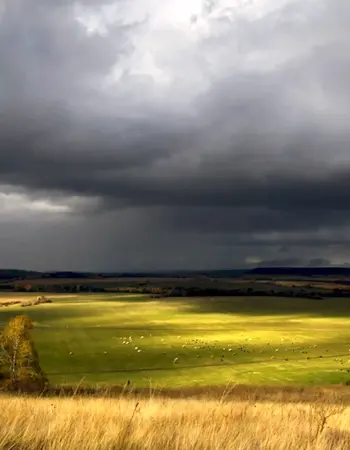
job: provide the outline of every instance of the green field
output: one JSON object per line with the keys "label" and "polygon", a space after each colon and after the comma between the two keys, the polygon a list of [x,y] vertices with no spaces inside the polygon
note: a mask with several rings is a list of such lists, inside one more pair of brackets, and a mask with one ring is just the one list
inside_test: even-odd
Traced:
{"label": "green field", "polygon": [[[321,384],[342,383],[350,379],[350,299],[311,300],[307,299],[258,297],[152,299],[143,295],[85,294],[52,299],[53,303],[23,308],[19,306],[0,307],[0,324],[1,328],[13,315],[27,313],[35,323],[33,335],[39,354],[42,366],[53,384],[123,384],[129,380],[136,386],[173,387],[208,385],[224,385],[230,382],[271,385],[296,384]],[[0,294],[0,299],[10,298],[15,294]]]}

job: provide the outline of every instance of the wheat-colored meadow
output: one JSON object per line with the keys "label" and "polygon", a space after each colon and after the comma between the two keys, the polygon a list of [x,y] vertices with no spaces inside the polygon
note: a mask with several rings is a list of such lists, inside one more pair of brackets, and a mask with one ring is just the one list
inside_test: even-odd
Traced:
{"label": "wheat-colored meadow", "polygon": [[152,396],[143,399],[125,398],[88,398],[84,397],[66,398],[37,398],[1,396],[0,401],[0,449],[25,450],[49,449],[66,450],[101,450],[118,449],[141,450],[145,449],[160,450],[205,450],[209,449],[236,450],[253,450],[257,449],[292,450],[313,449],[322,450],[350,448],[350,407],[339,403],[334,403],[326,397],[309,403],[273,402],[255,402],[253,398],[246,401],[234,400],[223,397],[219,400],[208,399],[172,399]]}

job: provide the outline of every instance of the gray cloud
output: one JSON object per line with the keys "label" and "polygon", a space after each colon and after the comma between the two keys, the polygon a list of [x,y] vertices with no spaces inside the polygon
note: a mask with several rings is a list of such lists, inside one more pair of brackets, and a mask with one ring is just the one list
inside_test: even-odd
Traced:
{"label": "gray cloud", "polygon": [[[239,11],[234,1],[203,2],[202,8],[183,6],[171,0],[157,5],[152,0],[127,2],[51,2],[19,0],[5,3],[0,22],[0,193],[23,195],[28,205],[36,201],[33,218],[20,204],[15,214],[6,208],[0,223],[0,235],[11,237],[11,246],[5,245],[0,265],[21,265],[21,261],[34,268],[54,267],[109,269],[225,267],[242,265],[249,256],[272,261],[278,260],[282,249],[286,260],[309,260],[310,250],[315,261],[345,261],[348,252],[350,209],[350,127],[350,89],[348,84],[350,32],[347,25],[350,8],[345,2],[336,6],[329,0],[315,1],[287,0],[272,8],[268,1],[257,0]],[[40,201],[55,205],[67,205],[66,210],[46,211]],[[50,247],[52,252],[38,264],[37,253]],[[23,260],[23,235],[29,243]],[[68,254],[75,244],[74,258]]]}
{"label": "gray cloud", "polygon": [[299,258],[288,258],[286,259],[282,259],[270,260],[264,261],[258,264],[259,267],[326,267],[331,265],[331,263],[328,259],[324,258],[301,259]]}

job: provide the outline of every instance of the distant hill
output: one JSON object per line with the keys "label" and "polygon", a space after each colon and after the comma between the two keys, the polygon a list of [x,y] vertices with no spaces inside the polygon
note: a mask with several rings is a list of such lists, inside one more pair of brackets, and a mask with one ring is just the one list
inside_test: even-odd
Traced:
{"label": "distant hill", "polygon": [[197,277],[201,276],[217,278],[236,278],[246,273],[246,270],[220,270],[198,271],[174,271],[132,272],[84,272],[62,271],[40,272],[22,270],[8,269],[0,269],[0,280],[27,279],[61,279],[104,278],[166,278],[189,277]]}
{"label": "distant hill", "polygon": [[13,269],[0,269],[0,280],[4,280],[30,278],[36,278],[41,277],[42,274],[39,272],[23,270]]}
{"label": "distant hill", "polygon": [[41,278],[58,278],[56,279],[65,278],[63,279],[72,278],[90,278],[96,276],[96,274],[83,272],[59,271],[61,272],[49,272],[41,273],[40,279]]}
{"label": "distant hill", "polygon": [[258,267],[253,269],[237,269],[190,271],[181,270],[177,271],[129,272],[91,272],[57,271],[43,272],[13,269],[0,269],[0,282],[30,279],[68,279],[113,278],[195,278],[199,277],[218,278],[263,277],[283,276],[294,277],[350,277],[350,267]]}
{"label": "distant hill", "polygon": [[300,276],[304,277],[321,276],[325,277],[328,276],[341,276],[350,277],[350,267],[260,267],[248,271],[249,275],[272,276]]}

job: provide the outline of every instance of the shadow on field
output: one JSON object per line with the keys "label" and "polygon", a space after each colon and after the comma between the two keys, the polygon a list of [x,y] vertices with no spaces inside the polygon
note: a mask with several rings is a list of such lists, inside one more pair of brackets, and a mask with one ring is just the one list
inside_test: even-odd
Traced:
{"label": "shadow on field", "polygon": [[330,298],[319,300],[297,298],[271,297],[209,297],[195,298],[179,299],[179,302],[186,303],[183,309],[186,312],[196,313],[249,315],[253,316],[294,315],[315,316],[319,317],[332,318],[350,317],[350,298]]}
{"label": "shadow on field", "polygon": [[[162,308],[162,304],[175,306],[180,314],[226,314],[246,316],[299,316],[302,320],[308,317],[327,318],[350,318],[350,298],[330,298],[319,300],[283,297],[178,297],[154,299],[147,295],[133,296],[102,296],[95,298],[96,304],[100,301],[116,306],[116,313],[122,313],[123,308],[127,313],[128,307],[136,309],[138,304],[150,304],[155,303],[155,307]],[[15,307],[0,307],[0,325],[8,322],[9,319],[18,314],[28,314],[34,322],[47,324],[53,328],[60,328],[59,321],[64,328],[66,321],[76,320],[77,325],[68,325],[72,328],[91,328],[98,325],[99,319],[98,312],[102,311],[98,307],[90,308],[91,302],[76,302],[62,303],[59,308],[54,305],[35,306],[27,308]],[[151,329],[155,328],[176,329],[176,325],[167,326],[165,321],[164,326],[152,324],[150,327],[145,316],[145,326],[128,324],[122,325],[117,318],[115,329]],[[85,322],[79,325],[79,319],[88,317],[96,317],[96,325],[90,325]],[[107,326],[113,328],[110,322]],[[143,316],[140,312],[140,321]]]}
{"label": "shadow on field", "polygon": [[102,296],[95,300],[104,302],[129,304],[140,303],[160,303],[177,305],[180,311],[184,313],[211,313],[261,316],[266,315],[298,315],[328,317],[350,317],[350,298],[332,298],[316,299],[292,297],[259,296],[257,297],[252,296],[212,297],[177,297],[161,298],[155,299],[148,295],[144,295],[136,296],[132,295],[118,296]]}
{"label": "shadow on field", "polygon": [[70,307],[63,304],[58,308],[50,304],[42,306],[35,306],[23,308],[18,306],[19,307],[0,308],[0,324],[7,323],[12,318],[17,315],[24,314],[28,315],[34,322],[43,322],[47,323],[74,319],[78,319],[83,317],[96,315],[96,311],[91,311],[89,315],[89,310],[82,305]]}

